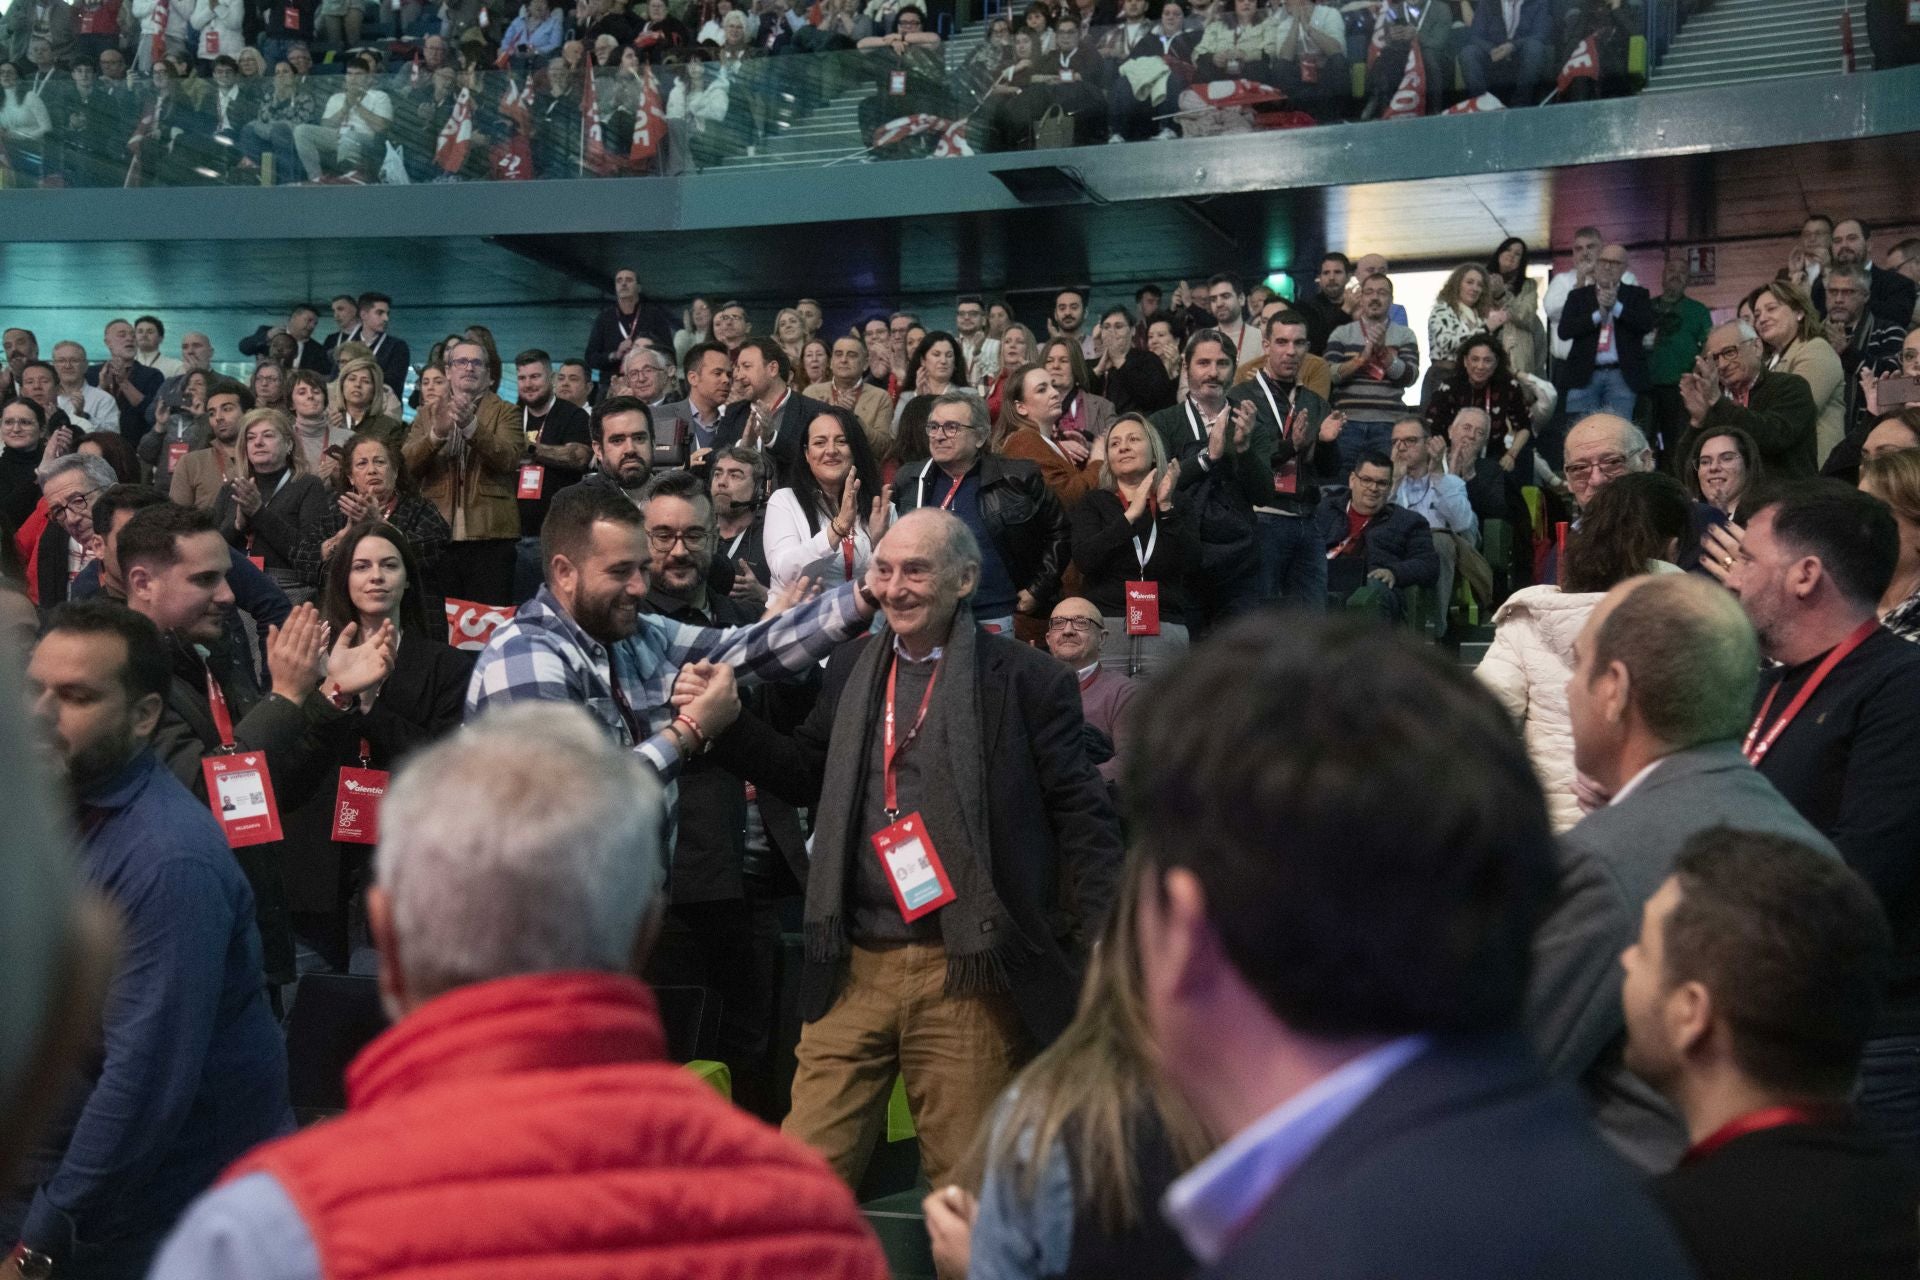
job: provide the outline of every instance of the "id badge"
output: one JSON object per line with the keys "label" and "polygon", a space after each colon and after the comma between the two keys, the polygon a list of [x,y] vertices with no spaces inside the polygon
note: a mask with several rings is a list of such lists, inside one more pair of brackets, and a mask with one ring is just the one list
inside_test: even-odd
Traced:
{"label": "id badge", "polygon": [[1614,326],[1610,319],[1603,325],[1599,336],[1597,348],[1597,352],[1606,352],[1612,350],[1614,337]]}
{"label": "id badge", "polygon": [[203,774],[211,811],[220,824],[230,847],[237,848],[277,841],[283,838],[283,831],[265,756],[258,754],[209,756],[203,760]]}
{"label": "id badge", "polygon": [[167,448],[167,457],[168,469],[170,473],[178,468],[180,464],[190,451],[189,441],[184,440],[170,441]]}
{"label": "id badge", "polygon": [[1289,461],[1275,471],[1274,486],[1276,493],[1294,495],[1298,493],[1298,461]]}
{"label": "id badge", "polygon": [[1058,77],[1062,83],[1072,83],[1077,79],[1076,74],[1072,69],[1066,68],[1062,68]]}
{"label": "id badge", "polygon": [[524,499],[537,499],[542,496],[544,485],[544,467],[537,464],[526,464],[519,469],[517,497]]}
{"label": "id badge", "polygon": [[896,69],[889,73],[889,93],[893,96],[904,96],[907,89],[907,79],[905,71]]}
{"label": "id badge", "polygon": [[207,31],[205,38],[206,49],[209,57],[216,57],[221,53],[219,34],[217,30]]}
{"label": "id badge", "polygon": [[331,838],[336,841],[371,845],[378,841],[379,809],[390,779],[389,771],[354,767],[342,767],[339,774]]}
{"label": "id badge", "polygon": [[871,837],[877,855],[880,859],[903,919],[911,922],[954,901],[956,895],[918,812],[908,814]]}
{"label": "id badge", "polygon": [[1320,60],[1316,57],[1303,57],[1300,61],[1300,77],[1303,84],[1314,85],[1318,83],[1320,78]]}
{"label": "id badge", "polygon": [[1126,619],[1126,634],[1130,636],[1157,636],[1161,633],[1159,613],[1158,583],[1149,581],[1129,581],[1125,585]]}

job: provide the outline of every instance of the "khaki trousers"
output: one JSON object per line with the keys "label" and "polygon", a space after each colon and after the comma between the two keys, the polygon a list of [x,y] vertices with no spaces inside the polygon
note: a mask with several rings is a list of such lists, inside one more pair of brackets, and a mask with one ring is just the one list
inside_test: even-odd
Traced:
{"label": "khaki trousers", "polygon": [[1009,1000],[1003,995],[952,997],[944,994],[947,954],[940,944],[911,944],[881,949],[853,948],[839,998],[823,1017],[802,1027],[790,1110],[782,1130],[818,1150],[850,1186],[858,1186],[883,1125],[895,1074],[901,1074],[920,1143],[923,1170],[932,1186],[943,1185],[975,1139],[1016,1070],[1021,1034]]}

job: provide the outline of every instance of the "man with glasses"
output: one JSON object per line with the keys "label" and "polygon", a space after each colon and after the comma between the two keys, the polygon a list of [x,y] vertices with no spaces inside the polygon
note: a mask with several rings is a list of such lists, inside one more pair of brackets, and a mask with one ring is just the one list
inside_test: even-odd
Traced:
{"label": "man with glasses", "polygon": [[[865,376],[869,366],[869,353],[861,338],[848,334],[833,341],[830,348],[829,380],[804,387],[802,397],[850,411],[860,423],[876,457],[887,457],[892,445],[894,404],[885,388],[874,384]],[[982,329],[980,346],[989,351],[997,371],[999,346],[996,340],[984,338]],[[976,373],[969,356],[969,374]]]}
{"label": "man with glasses", "polygon": [[983,300],[978,295],[966,295],[958,299],[956,309],[956,331],[965,366],[976,386],[985,389],[1000,371],[1000,342],[987,334],[987,316]]}
{"label": "man with glasses", "polygon": [[94,535],[90,506],[97,495],[116,482],[116,475],[104,458],[92,454],[71,453],[41,465],[38,474],[41,495],[45,500],[49,524],[39,541],[35,563],[39,603],[43,613],[69,598],[70,583],[99,556],[99,541]]}
{"label": "man with glasses", "polygon": [[1735,428],[1743,429],[1756,441],[1764,471],[1770,478],[1809,477],[1817,472],[1816,436],[1817,410],[1807,381],[1796,374],[1764,368],[1764,347],[1751,323],[1741,319],[1717,326],[1709,335],[1705,353],[1691,373],[1682,376],[1679,389],[1691,424],[1675,448],[1675,460],[1685,460],[1699,434]]}
{"label": "man with glasses", "polygon": [[1653,453],[1644,436],[1631,421],[1611,414],[1593,414],[1579,421],[1569,430],[1565,446],[1565,464],[1563,471],[1577,513],[1584,510],[1605,485],[1623,473],[1651,471],[1654,466]]}
{"label": "man with glasses", "polygon": [[[1844,264],[1858,266],[1867,279],[1869,307],[1884,323],[1906,327],[1912,324],[1916,306],[1917,287],[1915,277],[1920,267],[1901,270],[1909,264],[1904,256],[1897,267],[1891,260],[1886,268],[1875,267],[1870,244],[1870,228],[1859,218],[1844,218],[1834,226],[1832,246],[1832,262],[1835,266]],[[1827,306],[1825,280],[1816,280],[1811,296],[1816,308],[1824,314]],[[1911,247],[1914,242],[1906,241],[1902,247]]]}
{"label": "man with glasses", "polygon": [[1441,565],[1426,518],[1389,502],[1394,474],[1393,464],[1386,455],[1369,449],[1358,457],[1350,474],[1348,489],[1328,491],[1316,513],[1316,524],[1328,563],[1329,601],[1350,608],[1373,612],[1395,622],[1406,616],[1405,590],[1414,586],[1435,587]]}
{"label": "man with glasses", "polygon": [[447,597],[494,605],[514,604],[515,549],[521,528],[516,496],[523,482],[522,467],[526,450],[521,413],[486,386],[486,351],[477,343],[463,340],[449,344],[445,354],[449,389],[443,401],[423,408],[413,422],[403,448],[403,459],[423,498],[433,503],[451,527],[452,540],[437,570]]}
{"label": "man with glasses", "polygon": [[1105,735],[1112,747],[1112,756],[1095,766],[1109,786],[1118,786],[1122,746],[1127,739],[1127,710],[1141,686],[1121,670],[1105,668],[1100,660],[1106,635],[1104,620],[1098,608],[1084,596],[1064,598],[1054,609],[1047,628],[1047,646],[1055,658],[1076,671],[1086,723]]}
{"label": "man with glasses", "polygon": [[1648,290],[1624,281],[1628,264],[1626,249],[1617,243],[1602,246],[1592,268],[1592,282],[1571,290],[1555,330],[1569,345],[1562,371],[1561,387],[1569,415],[1609,412],[1622,417],[1632,417],[1637,396],[1650,388],[1645,339],[1658,325]]}
{"label": "man with glasses", "polygon": [[1848,263],[1829,268],[1825,275],[1827,304],[1825,334],[1841,360],[1846,401],[1846,422],[1849,433],[1860,431],[1867,424],[1868,412],[1864,384],[1901,371],[1900,356],[1905,327],[1885,323],[1868,307],[1868,287],[1865,273],[1856,264]]}

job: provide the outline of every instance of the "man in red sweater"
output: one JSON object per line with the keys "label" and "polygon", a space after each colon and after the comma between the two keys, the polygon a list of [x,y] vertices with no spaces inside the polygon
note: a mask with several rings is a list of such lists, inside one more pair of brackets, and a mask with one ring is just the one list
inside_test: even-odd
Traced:
{"label": "man in red sweater", "polygon": [[348,1067],[346,1115],[249,1153],[188,1213],[151,1274],[164,1280],[257,1277],[397,1280],[514,1274],[886,1280],[888,1267],[846,1188],[818,1156],[742,1112],[665,1057],[665,1037],[651,992],[633,977],[651,945],[664,899],[661,785],[578,709],[548,703],[502,708],[412,759],[386,795],[368,920],[381,957],[381,992],[394,1023]]}

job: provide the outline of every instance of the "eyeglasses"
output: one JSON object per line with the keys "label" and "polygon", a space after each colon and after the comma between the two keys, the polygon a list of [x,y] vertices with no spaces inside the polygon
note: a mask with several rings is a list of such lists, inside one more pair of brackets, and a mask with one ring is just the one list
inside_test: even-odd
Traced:
{"label": "eyeglasses", "polygon": [[1354,475],[1352,479],[1353,487],[1366,487],[1370,489],[1379,488],[1385,488],[1389,486],[1390,480],[1382,478]]}
{"label": "eyeglasses", "polygon": [[646,531],[651,549],[662,553],[670,551],[676,542],[682,543],[689,552],[697,552],[707,543],[708,534],[706,530],[697,528],[686,530],[655,529]]}
{"label": "eyeglasses", "polygon": [[1736,344],[1708,353],[1709,360],[1715,364],[1724,363],[1738,356],[1743,344]]}
{"label": "eyeglasses", "polygon": [[942,438],[963,433],[970,430],[970,424],[941,422],[934,422],[930,421],[925,429],[929,438]]}
{"label": "eyeglasses", "polygon": [[1078,634],[1090,634],[1100,628],[1101,624],[1096,620],[1078,617],[1057,617],[1049,620],[1047,629],[1048,633],[1061,632],[1072,632]]}
{"label": "eyeglasses", "polygon": [[48,503],[49,510],[57,513],[61,512],[77,518],[87,515],[91,508],[91,502],[100,491],[98,488],[73,495],[62,501]]}
{"label": "eyeglasses", "polygon": [[451,369],[483,369],[486,365],[486,360],[477,358],[459,358],[446,361],[447,367]]}
{"label": "eyeglasses", "polygon": [[1614,454],[1605,456],[1590,462],[1576,462],[1567,464],[1564,469],[1564,475],[1569,480],[1584,479],[1591,474],[1597,474],[1606,478],[1611,478],[1624,473],[1629,460],[1623,455]]}

